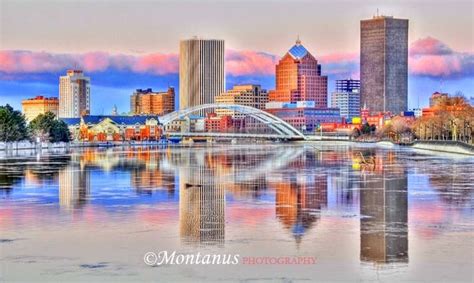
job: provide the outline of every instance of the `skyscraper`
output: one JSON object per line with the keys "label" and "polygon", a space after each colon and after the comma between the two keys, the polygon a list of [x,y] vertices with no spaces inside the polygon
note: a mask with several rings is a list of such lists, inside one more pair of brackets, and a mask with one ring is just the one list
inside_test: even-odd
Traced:
{"label": "skyscraper", "polygon": [[306,48],[302,45],[300,40],[298,39],[295,44],[283,57],[276,66],[276,89],[269,92],[269,101],[287,102],[310,101],[314,101],[316,107],[327,108],[327,76],[321,76],[321,66],[312,54],[308,52]]}
{"label": "skyscraper", "polygon": [[216,96],[225,91],[224,47],[224,40],[212,40],[193,38],[194,39],[182,40],[180,43],[180,69],[179,71],[180,97],[179,101],[181,109],[203,104],[213,103]]}
{"label": "skyscraper", "polygon": [[60,76],[59,93],[59,117],[64,118],[76,118],[90,113],[90,78],[85,76],[81,70],[68,70],[66,76]]}
{"label": "skyscraper", "polygon": [[371,112],[390,112],[397,114],[407,110],[408,91],[407,90],[408,66],[408,19],[397,19],[387,16],[380,16],[376,15],[371,19],[361,21],[361,39],[360,62],[361,94],[361,105],[366,105]]}

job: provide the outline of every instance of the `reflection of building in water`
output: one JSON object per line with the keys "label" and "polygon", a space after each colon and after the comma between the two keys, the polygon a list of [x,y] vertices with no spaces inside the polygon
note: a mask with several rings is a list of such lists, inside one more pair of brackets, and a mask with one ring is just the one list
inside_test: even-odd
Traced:
{"label": "reflection of building in water", "polygon": [[59,171],[59,203],[61,207],[68,208],[79,208],[83,206],[87,201],[88,196],[90,191],[90,172],[77,164],[72,163],[65,168]]}
{"label": "reflection of building in water", "polygon": [[310,175],[308,176],[292,176],[290,180],[284,180],[273,184],[276,189],[276,215],[282,223],[285,229],[290,230],[298,244],[301,241],[302,237],[313,225],[319,218],[319,210],[327,205],[327,175],[318,176]]}
{"label": "reflection of building in water", "polygon": [[205,244],[214,244],[223,243],[225,238],[225,191],[224,186],[216,182],[214,171],[210,166],[212,163],[210,154],[202,152],[197,156],[189,152],[188,165],[180,170],[179,180],[180,186],[180,195],[179,199],[180,209],[180,234],[183,240],[187,242]]}
{"label": "reflection of building in water", "polygon": [[379,263],[404,262],[408,262],[407,197],[407,175],[405,169],[394,164],[388,168],[384,168],[384,172],[364,175],[361,185],[360,202],[361,226],[361,249],[360,256],[362,261],[367,261]]}
{"label": "reflection of building in water", "polygon": [[173,172],[166,172],[159,169],[155,169],[151,170],[146,168],[140,167],[136,167],[131,169],[131,187],[135,189],[139,193],[151,193],[156,190],[166,190],[170,195],[174,195],[174,188],[175,190],[174,181],[174,176]]}

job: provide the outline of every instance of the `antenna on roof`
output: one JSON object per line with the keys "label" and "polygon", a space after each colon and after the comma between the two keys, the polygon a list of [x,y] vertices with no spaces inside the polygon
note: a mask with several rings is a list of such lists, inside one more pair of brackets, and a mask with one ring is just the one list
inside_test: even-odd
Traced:
{"label": "antenna on roof", "polygon": [[297,45],[301,44],[301,41],[298,33],[296,43]]}
{"label": "antenna on roof", "polygon": [[376,16],[379,17],[379,8],[377,8],[377,12]]}

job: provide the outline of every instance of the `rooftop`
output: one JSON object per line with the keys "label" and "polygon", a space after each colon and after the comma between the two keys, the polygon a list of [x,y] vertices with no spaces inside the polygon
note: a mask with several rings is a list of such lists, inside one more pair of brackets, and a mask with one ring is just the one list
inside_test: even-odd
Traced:
{"label": "rooftop", "polygon": [[298,36],[295,45],[287,52],[295,59],[301,59],[309,53],[305,47],[301,44],[301,41]]}

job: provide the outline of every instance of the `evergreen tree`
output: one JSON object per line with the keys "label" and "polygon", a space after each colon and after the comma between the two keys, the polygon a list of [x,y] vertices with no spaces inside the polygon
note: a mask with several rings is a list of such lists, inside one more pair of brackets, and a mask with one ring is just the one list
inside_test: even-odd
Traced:
{"label": "evergreen tree", "polygon": [[63,121],[57,120],[55,116],[52,112],[46,112],[48,113],[38,115],[36,118],[31,121],[29,125],[29,129],[30,137],[34,140],[38,137],[41,141],[60,142],[70,142],[70,135],[71,135],[66,123]]}
{"label": "evergreen tree", "polygon": [[10,142],[19,141],[23,140],[27,138],[27,131],[26,122],[25,118],[21,112],[17,110],[14,110],[11,106],[7,104],[6,106],[0,106],[0,141],[5,142]]}

